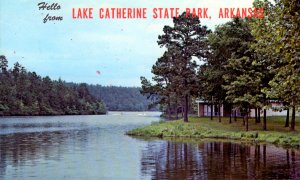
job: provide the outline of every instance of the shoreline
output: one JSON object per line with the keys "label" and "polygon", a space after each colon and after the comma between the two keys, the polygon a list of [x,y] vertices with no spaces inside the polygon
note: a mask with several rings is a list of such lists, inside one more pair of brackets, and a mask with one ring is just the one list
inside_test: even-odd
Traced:
{"label": "shoreline", "polygon": [[104,112],[106,113],[93,113],[95,112],[91,113],[43,113],[39,114],[35,113],[22,114],[24,113],[16,114],[12,113],[12,114],[7,113],[5,114],[0,114],[0,117],[28,117],[45,116],[70,116],[87,115],[106,115],[108,111]]}
{"label": "shoreline", "polygon": [[0,115],[0,118],[17,117],[36,117],[40,116],[44,117],[59,116],[79,116],[94,115],[110,115],[109,112],[120,112],[124,113],[129,112],[161,112],[159,111],[107,111],[106,113],[102,114],[45,114],[29,115]]}
{"label": "shoreline", "polygon": [[59,116],[78,116],[93,115],[107,115],[107,113],[103,114],[56,114],[42,115],[43,114],[35,115],[0,115],[0,118],[17,117],[37,117],[39,116],[44,117]]}
{"label": "shoreline", "polygon": [[[279,132],[271,130],[265,131],[259,130],[255,125],[247,132],[242,128],[245,128],[241,124],[240,120],[231,124],[226,123],[227,119],[225,117],[222,123],[216,122],[219,120],[215,119],[212,121],[207,118],[200,118],[190,117],[190,122],[185,123],[181,120],[160,122],[156,122],[144,127],[133,129],[125,133],[130,136],[149,137],[170,138],[182,138],[201,139],[232,140],[245,142],[258,143],[269,143],[275,145],[279,145],[285,147],[296,148],[300,148],[300,135],[299,131],[292,132],[283,130]],[[271,129],[272,125],[276,128],[277,124],[268,120]]]}

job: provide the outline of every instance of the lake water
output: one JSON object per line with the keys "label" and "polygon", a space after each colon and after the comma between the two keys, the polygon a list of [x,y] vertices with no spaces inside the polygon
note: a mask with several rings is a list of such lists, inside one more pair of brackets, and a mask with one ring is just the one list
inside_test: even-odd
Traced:
{"label": "lake water", "polygon": [[125,132],[131,129],[149,124],[154,121],[160,120],[159,113],[141,112],[123,113],[113,112],[108,115],[98,116],[65,116],[43,117],[22,117],[0,118],[0,179],[88,179],[217,179],[300,179],[300,150],[286,149],[268,145],[248,145],[231,142],[221,142],[194,140],[171,140],[135,138],[124,135]]}

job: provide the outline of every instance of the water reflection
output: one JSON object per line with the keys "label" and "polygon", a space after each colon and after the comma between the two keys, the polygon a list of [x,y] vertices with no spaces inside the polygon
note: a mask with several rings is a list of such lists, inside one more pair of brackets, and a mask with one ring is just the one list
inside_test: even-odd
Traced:
{"label": "water reflection", "polygon": [[63,154],[68,152],[70,147],[79,147],[79,151],[84,151],[88,140],[87,136],[89,132],[86,130],[71,130],[69,131],[40,132],[28,133],[21,133],[2,135],[0,137],[0,177],[4,176],[6,167],[10,166],[13,167],[32,166],[36,166],[40,161],[41,158],[45,161],[60,161]]}
{"label": "water reflection", "polygon": [[134,139],[123,134],[129,130],[159,120],[159,113],[148,113],[148,116],[140,116],[134,113],[125,113],[119,116],[114,115],[100,116],[64,116],[42,117],[18,117],[0,118],[0,180],[5,179],[20,179],[24,180],[29,179],[119,179],[135,179],[140,176],[139,165],[140,155],[139,157],[140,148],[145,146],[147,142]]}
{"label": "water reflection", "polygon": [[198,144],[179,143],[170,141],[151,141],[145,149],[143,150],[141,162],[141,171],[144,176],[150,176],[154,179],[300,179],[300,152],[296,150],[279,148],[267,145],[252,145],[252,146],[227,142],[205,142]]}
{"label": "water reflection", "polygon": [[204,142],[172,141],[152,139],[137,139],[124,135],[125,131],[160,120],[158,116],[142,116],[137,113],[130,114],[99,116],[74,116],[52,117],[11,118],[0,119],[0,180],[5,179],[94,179],[220,179],[300,179],[300,151],[291,149],[285,149],[267,145],[250,146],[241,144],[218,142]]}

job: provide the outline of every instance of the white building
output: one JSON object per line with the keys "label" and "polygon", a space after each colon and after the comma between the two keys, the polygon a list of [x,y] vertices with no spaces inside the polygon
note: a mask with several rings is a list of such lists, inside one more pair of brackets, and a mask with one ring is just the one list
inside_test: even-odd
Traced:
{"label": "white building", "polygon": [[[223,117],[229,117],[230,115],[234,116],[234,111],[231,111],[231,108],[227,106],[222,105],[219,112],[219,108],[217,106],[213,105],[212,109],[211,106],[212,105],[204,101],[198,100],[196,101],[197,105],[198,116],[201,117],[206,117],[211,115],[211,111],[213,111],[213,116],[218,116],[219,114]],[[269,116],[286,116],[287,114],[287,110],[282,110],[280,111],[274,109],[279,109],[283,106],[282,105],[281,103],[273,102],[272,101],[271,106],[266,112],[268,117]],[[250,109],[250,117],[255,117],[255,109]],[[239,117],[244,115],[238,110],[237,109],[236,114]],[[263,115],[263,111],[261,110],[260,114]],[[297,113],[297,117],[299,114],[300,113]]]}

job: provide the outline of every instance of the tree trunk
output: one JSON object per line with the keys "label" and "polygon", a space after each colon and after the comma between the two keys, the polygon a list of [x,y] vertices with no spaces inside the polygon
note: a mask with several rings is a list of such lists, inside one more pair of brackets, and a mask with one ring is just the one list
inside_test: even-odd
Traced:
{"label": "tree trunk", "polygon": [[290,130],[293,131],[295,130],[295,106],[293,106],[292,109],[292,114],[291,125]]}
{"label": "tree trunk", "polygon": [[219,122],[221,122],[221,104],[218,105],[218,110],[219,112],[218,111]]}
{"label": "tree trunk", "polygon": [[245,126],[245,116],[243,116],[243,126]]}
{"label": "tree trunk", "polygon": [[185,109],[184,114],[184,122],[188,122],[188,96],[186,93],[185,98],[184,106],[185,104],[184,109]]}
{"label": "tree trunk", "polygon": [[287,114],[286,118],[285,127],[289,127],[289,107],[287,110]]}
{"label": "tree trunk", "polygon": [[170,121],[171,117],[171,110],[170,101],[168,101],[168,109],[167,107],[168,114],[168,118]]}
{"label": "tree trunk", "polygon": [[266,117],[266,109],[264,109],[263,112],[263,130],[267,130],[267,126]]}
{"label": "tree trunk", "polygon": [[184,116],[184,104],[185,103],[181,102],[182,103],[181,108],[181,118],[185,117]]}
{"label": "tree trunk", "polygon": [[260,112],[260,108],[258,108],[258,123],[261,123]]}
{"label": "tree trunk", "polygon": [[232,108],[230,104],[230,117],[229,122],[231,125],[232,121]]}
{"label": "tree trunk", "polygon": [[246,131],[248,131],[248,112],[246,112]]}
{"label": "tree trunk", "polygon": [[235,109],[234,111],[234,120],[236,123],[237,119],[237,113]]}
{"label": "tree trunk", "polygon": [[213,120],[213,104],[211,104],[211,108],[210,119]]}
{"label": "tree trunk", "polygon": [[255,110],[255,122],[258,123],[258,115],[257,112],[258,114],[257,110],[258,111],[256,107]]}
{"label": "tree trunk", "polygon": [[177,99],[175,103],[176,114],[176,118],[178,121],[178,104]]}

